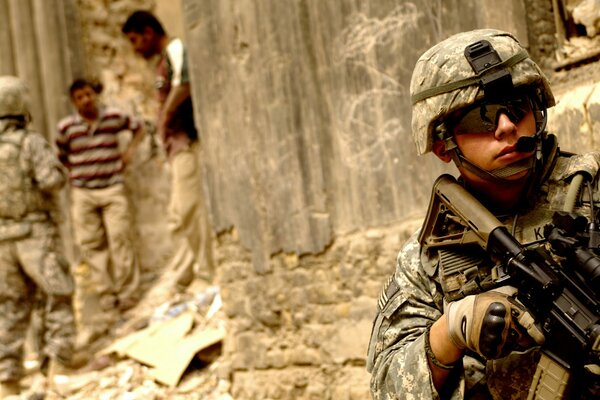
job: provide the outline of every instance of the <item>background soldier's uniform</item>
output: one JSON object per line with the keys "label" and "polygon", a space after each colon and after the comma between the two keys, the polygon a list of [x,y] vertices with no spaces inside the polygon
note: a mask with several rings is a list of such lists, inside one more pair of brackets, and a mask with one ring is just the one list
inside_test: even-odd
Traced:
{"label": "background soldier's uniform", "polygon": [[[410,238],[398,255],[396,271],[382,292],[378,305],[378,312],[374,326],[368,352],[368,369],[372,372],[371,389],[375,399],[436,399],[440,398],[433,385],[425,351],[424,335],[427,327],[441,317],[443,312],[443,295],[437,273],[438,262],[422,254],[417,233]],[[538,351],[534,349],[525,354],[513,352],[506,358],[488,361],[487,365],[475,358],[464,356],[462,369],[457,366],[449,384],[451,393],[447,393],[442,397],[454,399],[526,399],[538,357]],[[533,205],[527,212],[518,217],[514,235],[523,245],[539,239],[544,225],[550,222],[554,211],[562,210],[568,186],[568,179],[578,172],[584,171],[595,178],[600,167],[600,153],[590,153],[584,155],[567,157],[563,155],[558,156],[548,178],[542,182]],[[574,212],[589,216],[589,205],[580,202]],[[500,219],[510,229],[514,219],[513,215]],[[552,166],[552,158],[545,165]]]}
{"label": "background soldier's uniform", "polygon": [[71,299],[73,284],[67,263],[59,250],[58,230],[51,216],[53,202],[51,193],[62,186],[66,180],[65,172],[47,141],[39,134],[16,126],[4,125],[0,133],[0,230],[0,383],[19,380],[23,374],[23,347],[36,291],[44,296],[44,340],[43,355],[61,362],[67,362],[72,357],[74,332],[74,320]]}

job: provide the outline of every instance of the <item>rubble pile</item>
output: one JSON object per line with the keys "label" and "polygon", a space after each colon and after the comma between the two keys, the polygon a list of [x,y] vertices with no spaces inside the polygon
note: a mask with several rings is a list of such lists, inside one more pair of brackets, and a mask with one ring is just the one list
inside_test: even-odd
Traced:
{"label": "rubble pile", "polygon": [[28,375],[22,384],[27,388],[18,396],[13,396],[12,400],[53,400],[57,399],[86,400],[92,399],[105,400],[113,399],[124,400],[198,399],[215,400],[233,399],[229,393],[231,383],[220,374],[221,343],[225,336],[225,318],[221,314],[221,300],[219,287],[193,284],[185,293],[173,294],[161,287],[154,288],[127,316],[115,329],[110,337],[103,338],[94,347],[85,364],[55,377],[51,387],[41,372],[35,354],[30,354],[25,364]]}

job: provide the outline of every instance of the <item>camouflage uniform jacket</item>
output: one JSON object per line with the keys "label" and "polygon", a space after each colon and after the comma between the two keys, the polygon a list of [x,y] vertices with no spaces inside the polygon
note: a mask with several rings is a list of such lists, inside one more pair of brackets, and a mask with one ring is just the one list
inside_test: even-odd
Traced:
{"label": "camouflage uniform jacket", "polygon": [[52,192],[61,188],[66,183],[66,173],[53,150],[45,138],[38,133],[26,129],[10,128],[0,134],[0,165],[3,172],[0,182],[0,240],[14,239],[20,237],[30,222],[47,220],[54,206],[51,196]]}
{"label": "camouflage uniform jacket", "polygon": [[[424,334],[428,325],[440,318],[443,312],[443,293],[437,277],[437,262],[427,259],[422,253],[417,232],[407,242],[399,253],[395,272],[383,289],[378,305],[378,311],[374,324],[368,351],[367,369],[372,373],[371,390],[374,399],[437,399],[441,398],[460,399],[517,399],[526,398],[532,374],[536,366],[536,348],[523,354],[512,353],[506,358],[487,362],[468,356],[463,357],[463,368],[456,368],[445,384],[446,393],[438,394],[433,385],[424,346]],[[568,156],[561,154],[556,158],[556,162],[537,192],[534,206],[518,218],[514,236],[525,245],[541,237],[542,227],[549,222],[554,211],[562,209],[570,177],[580,171],[585,171],[595,178],[600,165],[600,153],[590,153],[580,156]],[[575,211],[588,216],[589,205],[584,204],[585,198],[579,201]],[[513,216],[501,221],[509,226],[513,221]]]}

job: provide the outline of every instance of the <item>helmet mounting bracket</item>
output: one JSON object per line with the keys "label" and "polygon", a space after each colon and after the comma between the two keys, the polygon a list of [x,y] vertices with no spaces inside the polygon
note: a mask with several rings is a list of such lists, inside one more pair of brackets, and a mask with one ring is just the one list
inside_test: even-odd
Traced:
{"label": "helmet mounting bracket", "polygon": [[508,98],[514,89],[511,75],[506,68],[485,74],[488,70],[502,62],[501,58],[490,42],[486,40],[480,40],[467,46],[464,51],[465,57],[476,75],[480,76],[479,84],[482,89],[487,100],[499,100]]}

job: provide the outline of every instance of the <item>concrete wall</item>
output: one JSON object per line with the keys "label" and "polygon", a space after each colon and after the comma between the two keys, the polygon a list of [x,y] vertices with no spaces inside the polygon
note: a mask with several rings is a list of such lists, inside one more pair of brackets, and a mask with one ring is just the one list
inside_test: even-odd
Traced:
{"label": "concrete wall", "polygon": [[24,79],[28,84],[31,94],[33,122],[34,127],[52,140],[54,136],[54,128],[57,122],[69,109],[69,100],[64,84],[83,71],[83,48],[79,31],[80,24],[74,0],[54,1],[36,0],[0,0],[0,74],[16,75]]}
{"label": "concrete wall", "polygon": [[410,106],[408,98],[408,84],[414,63],[420,54],[434,42],[457,31],[478,27],[504,27],[521,34],[527,42],[524,16],[515,11],[524,10],[521,1],[491,2],[484,7],[477,1],[457,1],[431,2],[426,6],[411,1],[317,1],[313,0],[291,1],[211,1],[183,0],[184,13],[198,123],[206,151],[205,164],[213,221],[217,232],[236,227],[243,245],[252,250],[255,267],[260,271],[268,270],[268,256],[278,252],[313,253],[322,251],[337,234],[396,221],[424,207],[429,195],[427,185],[440,171],[439,164],[428,157],[417,159],[410,141]]}
{"label": "concrete wall", "polygon": [[570,152],[579,153],[590,151],[600,151],[600,83],[583,83],[579,85],[556,93],[560,100],[557,105],[549,110],[549,116],[548,131],[557,135],[559,139],[560,149]]}

